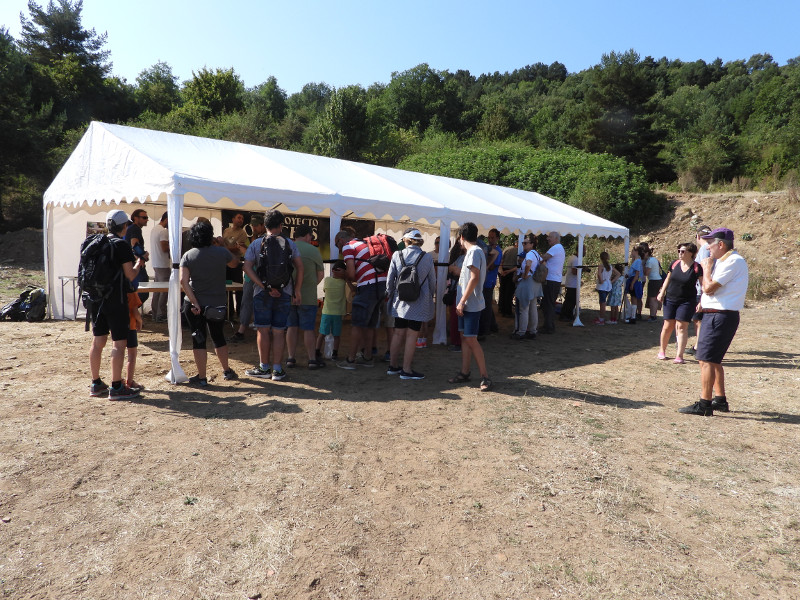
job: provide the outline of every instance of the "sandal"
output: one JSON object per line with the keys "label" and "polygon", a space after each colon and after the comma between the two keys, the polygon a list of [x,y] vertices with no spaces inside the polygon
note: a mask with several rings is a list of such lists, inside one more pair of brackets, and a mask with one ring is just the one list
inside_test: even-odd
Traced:
{"label": "sandal", "polygon": [[493,387],[493,383],[490,378],[486,377],[481,378],[480,387],[480,391],[485,392],[485,391],[489,391]]}
{"label": "sandal", "polygon": [[318,359],[308,360],[308,368],[312,370],[322,368],[326,366],[326,363],[322,360]]}
{"label": "sandal", "polygon": [[286,367],[289,368],[294,368],[296,365],[296,359],[294,358],[287,358],[286,363]]}
{"label": "sandal", "polygon": [[448,383],[453,384],[458,384],[468,382],[470,379],[470,373],[465,374],[460,372],[458,374],[448,379]]}

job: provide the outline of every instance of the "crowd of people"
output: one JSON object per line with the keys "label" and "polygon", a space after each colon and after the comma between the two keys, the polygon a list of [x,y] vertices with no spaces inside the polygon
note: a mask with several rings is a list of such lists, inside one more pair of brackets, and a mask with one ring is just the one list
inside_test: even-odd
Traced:
{"label": "crowd of people", "polygon": [[[337,232],[332,241],[341,254],[325,278],[323,261],[309,225],[297,226],[292,240],[283,234],[284,215],[275,209],[251,219],[252,242],[243,229],[244,217],[238,213],[221,237],[215,237],[209,220],[201,218],[190,228],[180,263],[180,282],[183,293],[182,316],[192,334],[192,347],[197,373],[189,378],[189,384],[207,387],[207,339],[211,338],[225,381],[239,378],[229,364],[228,342],[243,343],[250,328],[255,329],[259,363],[244,372],[251,377],[282,381],[297,364],[298,339],[301,332],[309,369],[322,369],[331,358],[339,368],[351,371],[375,366],[380,328],[387,331],[386,373],[407,380],[421,380],[426,376],[413,365],[416,350],[427,346],[427,332],[435,313],[438,251],[424,252],[422,232],[410,226],[384,269],[371,260],[371,246],[348,229]],[[602,251],[594,280],[600,309],[594,325],[636,324],[646,307],[652,322],[663,304],[664,318],[657,358],[665,361],[673,332],[678,346],[673,363],[685,364],[684,353],[694,353],[701,366],[701,399],[680,412],[701,415],[728,410],[721,362],[737,329],[748,278],[746,262],[733,250],[733,232],[702,226],[695,241],[677,245],[678,257],[665,273],[647,243],[632,248],[629,267],[611,263],[609,254]],[[479,390],[487,391],[493,388],[481,342],[485,336],[498,331],[494,308],[494,292],[499,279],[498,313],[514,320],[512,340],[528,340],[554,332],[565,262],[566,270],[565,292],[559,320],[570,321],[575,317],[579,270],[585,267],[576,253],[567,259],[558,232],[547,234],[548,249],[540,255],[535,234],[524,236],[521,254],[513,244],[502,250],[499,231],[491,229],[486,240],[479,238],[477,225],[467,222],[460,227],[449,251],[446,291],[441,301],[449,305],[448,329],[449,349],[461,354],[461,366],[448,383],[461,384],[471,381],[473,361],[479,375]],[[93,331],[90,396],[119,400],[136,397],[144,387],[135,382],[137,330],[141,329],[139,282],[147,280],[145,264],[150,257],[141,231],[150,217],[140,208],[129,218],[123,210],[113,210],[106,216],[114,266],[124,287],[88,308]],[[168,281],[170,272],[167,213],[163,214],[150,239],[156,281]],[[242,281],[242,290],[236,300],[239,328],[229,339],[224,336],[224,324],[231,319],[226,282]],[[352,296],[350,340],[346,357],[338,356],[348,295]],[[109,334],[112,338],[110,387],[100,377],[101,355]],[[154,294],[151,317],[157,321],[166,319],[166,293]],[[697,329],[697,347],[687,347],[691,322]],[[324,296],[318,330],[318,286],[322,284]],[[622,314],[623,296],[630,296],[629,314]],[[126,377],[122,375],[125,351],[129,356]]]}

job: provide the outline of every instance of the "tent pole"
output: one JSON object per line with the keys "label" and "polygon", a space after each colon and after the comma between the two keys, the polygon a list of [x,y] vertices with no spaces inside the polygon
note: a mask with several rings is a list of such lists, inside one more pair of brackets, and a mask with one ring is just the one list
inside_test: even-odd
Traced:
{"label": "tent pole", "polygon": [[180,301],[181,287],[179,276],[179,263],[181,254],[182,229],[184,194],[167,194],[169,248],[172,266],[169,283],[167,315],[168,313],[168,325],[171,368],[165,379],[174,384],[189,381],[179,362],[179,356],[181,348],[181,333]]}
{"label": "tent pole", "polygon": [[[339,258],[339,248],[335,245],[334,240],[335,235],[341,230],[341,216],[330,209],[329,226],[330,259],[335,260]],[[329,266],[329,276],[330,274],[331,264]]]}
{"label": "tent pole", "polygon": [[[583,325],[580,319],[580,308],[581,286],[581,282],[582,268],[578,268],[577,279],[576,298],[575,319],[573,323],[573,327],[582,327]],[[584,234],[579,234],[578,239],[578,258],[579,265],[583,263]]]}
{"label": "tent pole", "polygon": [[626,265],[623,270],[623,301],[621,318],[623,323],[628,316],[629,308],[629,295],[627,287],[627,280],[630,270],[630,265],[628,264],[629,258],[629,254],[630,240],[629,236],[624,236],[624,249],[623,262]]}
{"label": "tent pole", "polygon": [[[447,344],[447,312],[448,308],[439,300],[443,297],[447,281],[447,267],[437,267],[436,289],[435,322],[432,344]],[[440,237],[439,252],[437,262],[444,263],[448,262],[450,243],[450,221],[449,217],[444,217],[440,219],[439,239]],[[447,244],[442,243],[447,239]]]}
{"label": "tent pole", "polygon": [[[47,204],[44,208],[43,220],[44,230],[43,243],[45,279],[47,290],[46,289],[47,299],[47,318],[54,318],[54,311],[53,309],[56,305],[54,295],[54,291],[55,287],[54,282],[51,281],[52,271],[50,247],[50,241],[52,234],[52,219],[53,215],[52,204]],[[59,318],[64,319],[64,315],[62,313]]]}

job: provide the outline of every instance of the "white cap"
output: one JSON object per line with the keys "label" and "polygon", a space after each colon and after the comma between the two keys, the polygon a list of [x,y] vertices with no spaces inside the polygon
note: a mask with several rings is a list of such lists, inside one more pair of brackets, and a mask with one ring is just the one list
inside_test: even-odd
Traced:
{"label": "white cap", "polygon": [[423,237],[421,233],[418,229],[413,229],[403,234],[402,238],[405,239],[419,240],[423,240]]}

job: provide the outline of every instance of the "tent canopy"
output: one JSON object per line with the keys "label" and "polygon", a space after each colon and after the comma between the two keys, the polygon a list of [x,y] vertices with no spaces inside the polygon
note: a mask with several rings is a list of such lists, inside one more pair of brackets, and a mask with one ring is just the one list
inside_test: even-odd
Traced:
{"label": "tent canopy", "polygon": [[[167,207],[170,251],[173,267],[169,283],[168,322],[172,368],[166,378],[175,384],[187,379],[179,362],[181,339],[179,311],[180,285],[177,267],[185,206],[197,211],[231,209],[256,211],[274,207],[292,213],[322,215],[329,218],[332,236],[345,216],[387,221],[438,224],[442,240],[449,239],[452,227],[470,220],[484,230],[494,227],[508,232],[573,234],[578,237],[580,250],[585,236],[625,237],[627,247],[628,229],[537,193],[275,149],[150,130],[93,122],[44,195],[45,263],[50,313],[63,318],[77,308],[74,287],[79,245],[86,235],[87,221],[103,221],[108,204],[156,202]],[[443,343],[445,338],[444,304],[437,303],[437,321],[433,343]],[[445,269],[441,266],[437,284],[439,297],[444,293]],[[440,244],[439,260],[445,263],[449,244]],[[56,300],[57,278],[61,284],[60,307]],[[72,298],[64,292],[70,281],[73,285]]]}
{"label": "tent canopy", "polygon": [[448,227],[466,221],[473,221],[484,230],[494,226],[501,230],[541,233],[555,231],[564,234],[610,237],[627,237],[626,228],[537,193],[282,150],[130,127],[93,122],[71,156],[44,195],[44,205],[73,206],[131,202],[166,201],[166,195],[183,195],[185,207],[215,205],[221,208],[260,209],[283,205],[286,210],[327,216],[332,212],[341,215],[398,221],[408,220],[431,223],[445,221]]}

